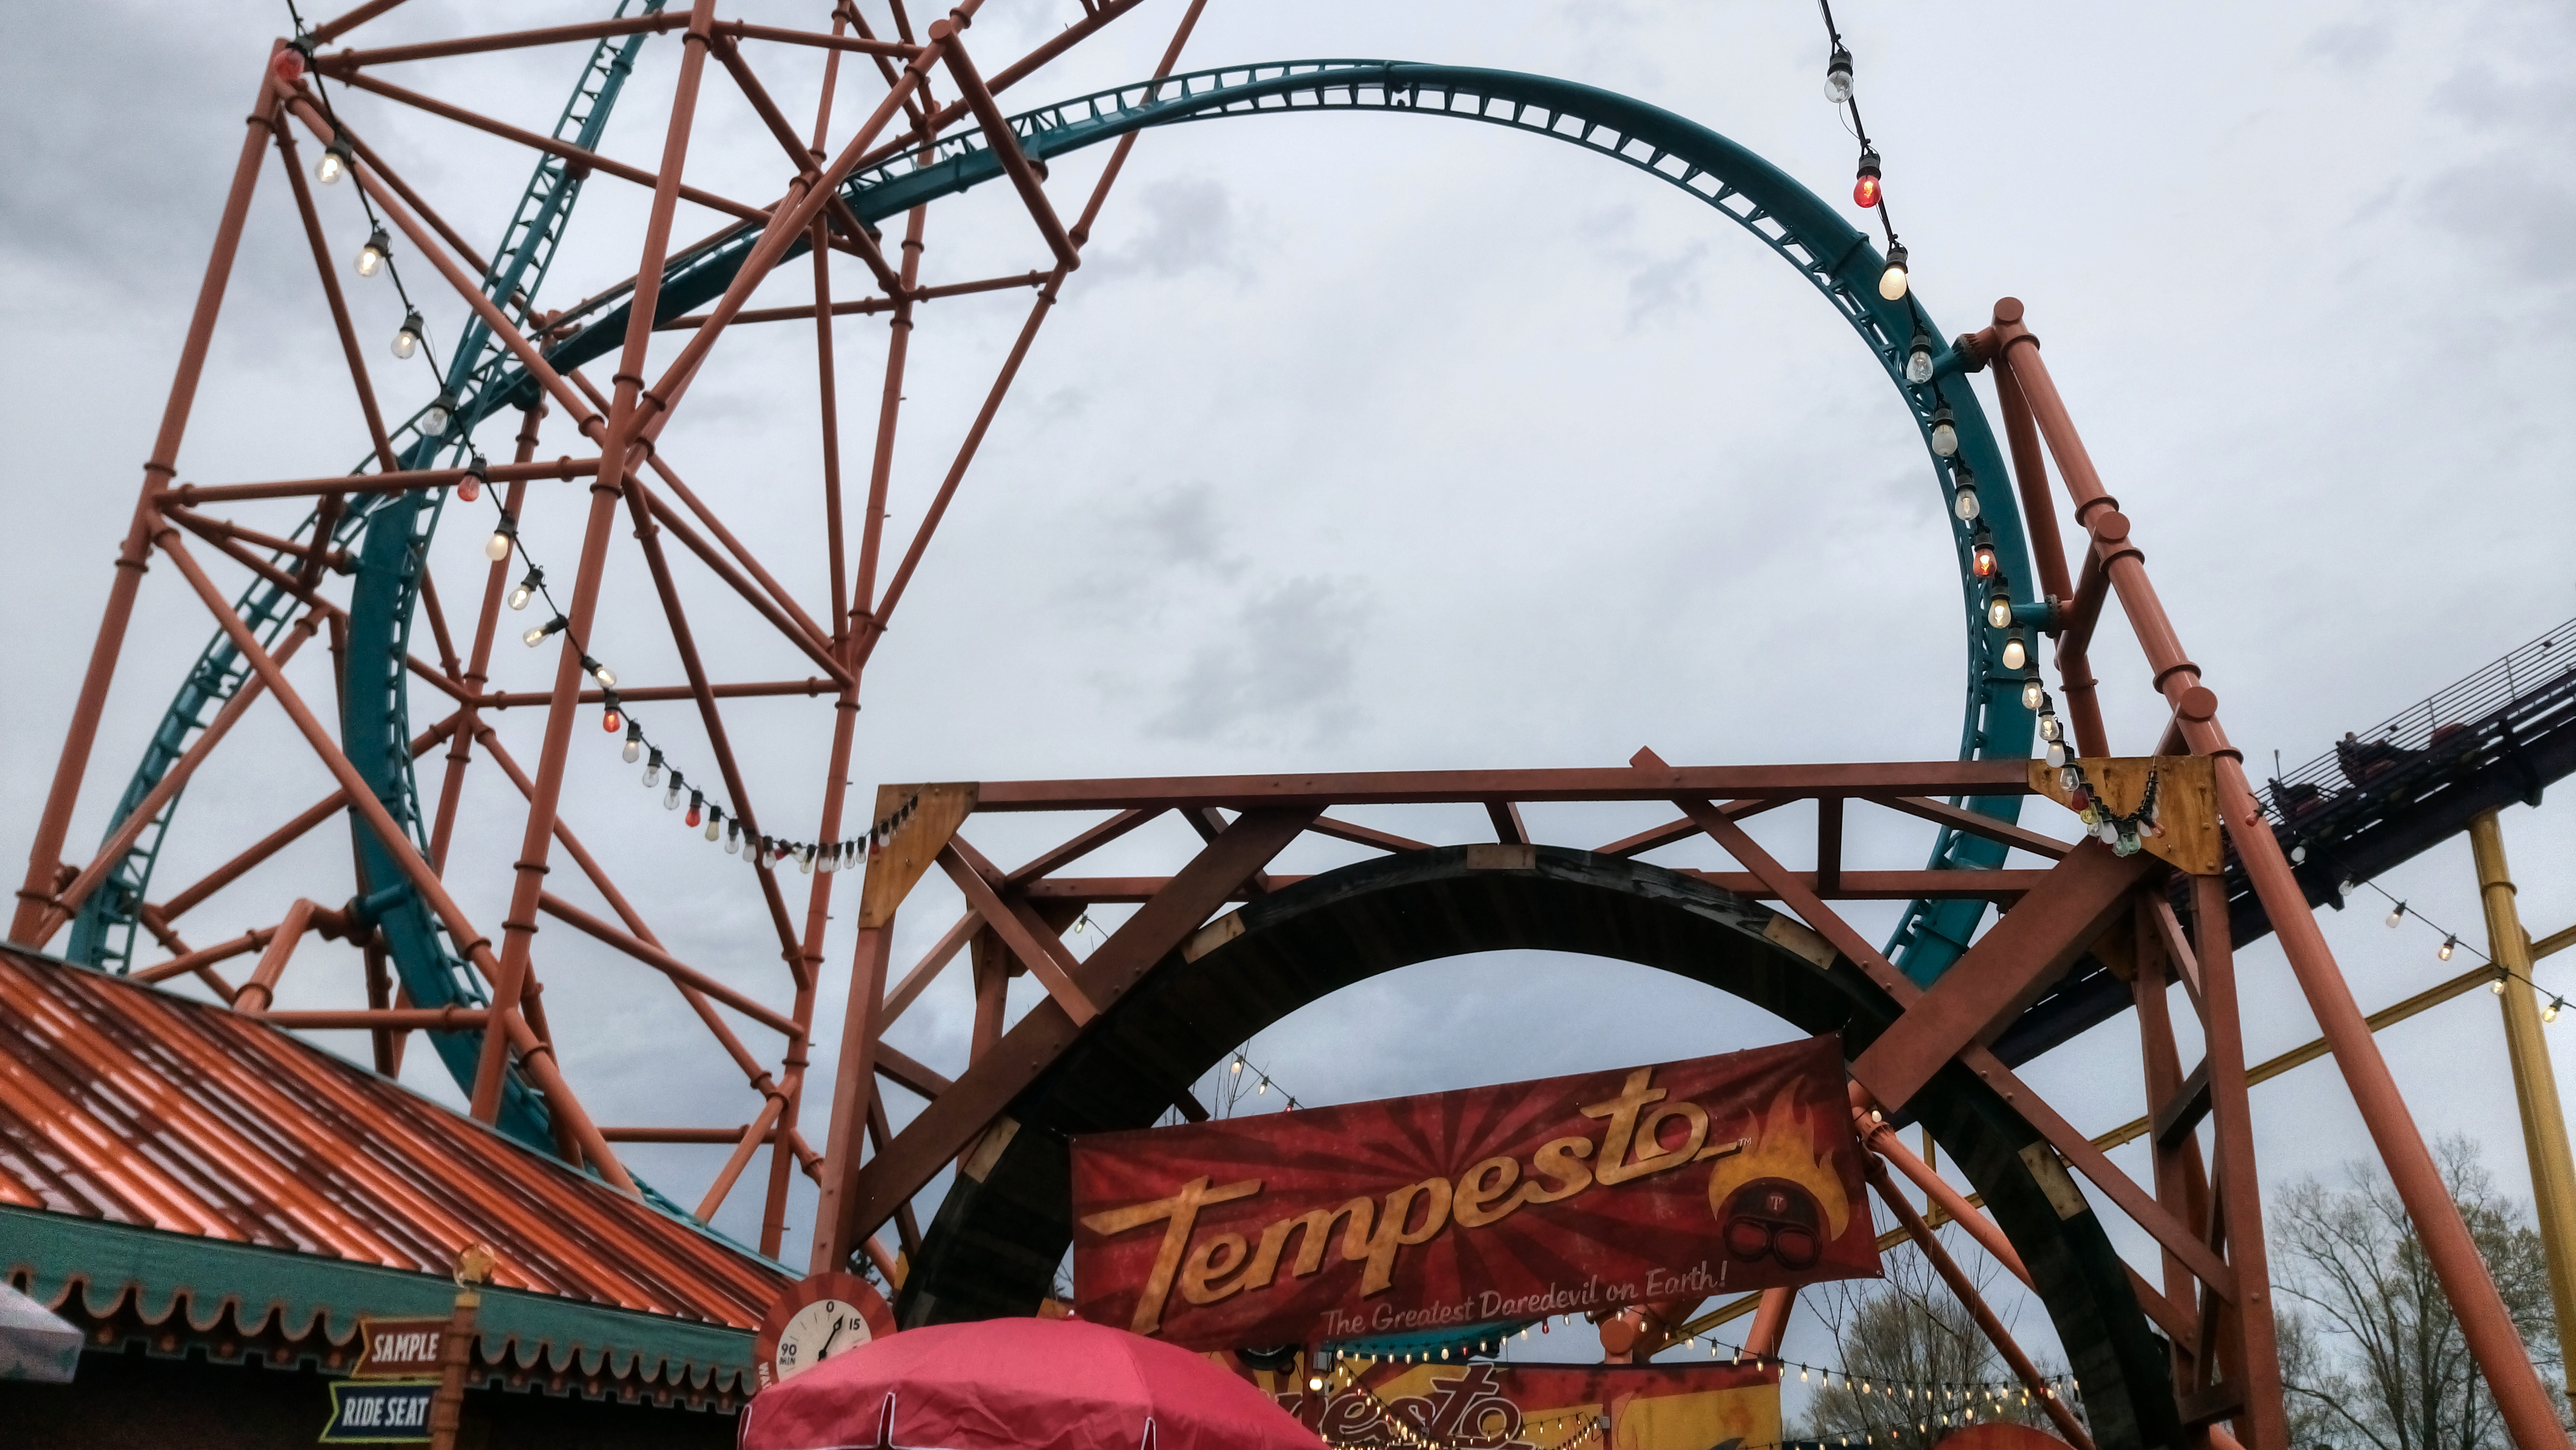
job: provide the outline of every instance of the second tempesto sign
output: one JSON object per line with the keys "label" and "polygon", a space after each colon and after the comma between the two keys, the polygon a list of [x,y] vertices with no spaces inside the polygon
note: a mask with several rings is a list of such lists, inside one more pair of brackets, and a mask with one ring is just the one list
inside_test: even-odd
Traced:
{"label": "second tempesto sign", "polygon": [[1197,1348],[1301,1342],[1543,1317],[1680,1297],[1878,1274],[1879,1264],[1849,1115],[1839,1040],[1830,1036],[1723,1056],[1442,1094],[1074,1139],[1075,1291],[1081,1316]]}

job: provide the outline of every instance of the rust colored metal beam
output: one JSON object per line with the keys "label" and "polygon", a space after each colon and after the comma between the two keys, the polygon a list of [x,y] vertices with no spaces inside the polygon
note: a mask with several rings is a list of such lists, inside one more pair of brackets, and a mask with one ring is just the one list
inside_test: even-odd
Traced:
{"label": "rust colored metal beam", "polygon": [[[499,614],[514,557],[489,562],[470,657],[459,677],[472,695],[462,708],[460,728],[452,738],[431,831],[431,860],[443,875],[473,741],[482,729],[480,712],[488,695],[490,653],[497,636]],[[523,463],[533,457],[545,408],[540,400],[522,411],[521,425],[514,442],[515,460]],[[520,517],[526,490],[525,483],[510,483],[503,506],[512,518]]]}
{"label": "rust colored metal beam", "polygon": [[[709,693],[717,699],[785,697],[793,696],[818,697],[838,692],[837,682],[820,677],[808,677],[803,680],[761,681],[728,683],[710,682]],[[696,692],[688,685],[631,687],[619,686],[617,693],[622,702],[671,702],[695,699]],[[480,709],[499,710],[551,703],[551,695],[543,692],[494,692],[474,697],[472,703]],[[606,692],[596,689],[582,690],[577,698],[582,705],[604,704]]]}
{"label": "rust colored metal beam", "polygon": [[[471,263],[478,275],[487,277],[492,272],[492,264],[439,214],[360,136],[353,132],[345,132],[356,157],[375,173],[382,182],[405,201],[458,255]],[[318,115],[317,97],[300,89],[289,105],[300,115]],[[332,133],[321,137],[327,143],[334,136],[342,134],[325,116],[322,123]]]}
{"label": "rust colored metal beam", "polygon": [[959,919],[907,974],[886,999],[878,1027],[890,1026],[971,939],[982,924],[981,916],[971,911]]}
{"label": "rust colored metal beam", "polygon": [[1309,829],[1310,833],[1369,847],[1392,853],[1401,853],[1433,849],[1428,843],[1319,815]]}
{"label": "rust colored metal beam", "polygon": [[1602,769],[1476,770],[988,782],[979,787],[978,811],[1083,810],[1219,807],[1234,809],[1351,806],[1371,804],[1670,800],[1675,797],[1762,797],[1784,800],[1823,795],[2018,795],[2030,793],[2024,761],[1966,761]]}
{"label": "rust colored metal beam", "polygon": [[1890,1183],[1885,1164],[1874,1156],[1863,1160],[1873,1188],[1901,1223],[1916,1246],[1972,1316],[1978,1326],[2041,1405],[2062,1437],[2079,1450],[2092,1450],[2095,1442],[2034,1366],[1915,1209]]}
{"label": "rust colored metal beam", "polygon": [[952,1081],[881,1040],[877,1047],[876,1072],[926,1100],[933,1100],[954,1085]]}
{"label": "rust colored metal beam", "polygon": [[1096,1004],[1076,985],[1073,974],[1080,967],[1068,948],[1030,914],[1025,917],[1001,898],[978,868],[980,858],[970,861],[960,840],[953,838],[939,853],[937,862],[964,896],[968,905],[1039,981],[1077,1030],[1087,1026],[1100,1012]]}
{"label": "rust colored metal beam", "polygon": [[[732,325],[881,313],[894,310],[899,304],[892,297],[871,297],[854,301],[741,310],[734,318]],[[1052,274],[1035,270],[1027,273],[906,290],[906,299],[916,303],[996,291],[1039,287],[1046,284]],[[690,314],[657,323],[656,331],[686,330],[702,326],[709,320],[707,314]]]}
{"label": "rust colored metal beam", "polygon": [[437,1008],[394,1008],[338,1011],[330,1010],[269,1011],[261,1014],[261,1019],[276,1027],[301,1031],[322,1030],[428,1030],[447,1031],[485,1028],[490,1015],[488,1009],[450,1006]]}
{"label": "rust colored metal beam", "polygon": [[[1079,1032],[1052,997],[1037,1004],[1005,1034],[1000,1044],[928,1107],[863,1168],[845,1157],[827,1167],[818,1214],[820,1262],[841,1263],[854,1243],[890,1217],[963,1149]],[[1082,964],[1076,978],[1090,1001],[1112,1004],[1191,934],[1311,823],[1313,811],[1261,809],[1246,813],[1176,875],[1165,891],[1137,911]]]}
{"label": "rust colored metal beam", "polygon": [[[461,468],[438,468],[307,479],[220,485],[179,484],[160,493],[157,498],[188,508],[223,502],[327,495],[334,493],[389,493],[425,491],[450,488],[463,480],[466,471]],[[502,484],[534,480],[566,480],[594,476],[601,462],[595,458],[560,459],[489,465],[485,474],[491,482]]]}
{"label": "rust colored metal beam", "polygon": [[[243,657],[266,680],[268,688],[345,791],[349,800],[462,950],[489,979],[499,980],[488,940],[477,933],[436,874],[340,750],[336,740],[306,706],[263,647],[233,611],[230,599],[206,576],[174,529],[164,525],[156,538],[162,551],[175,563]],[[503,1010],[525,1070],[610,1184],[632,1196],[637,1190],[561,1076],[550,1047],[538,1041],[519,1017]],[[515,1000],[513,990],[496,994],[496,1003]]]}
{"label": "rust colored metal beam", "polygon": [[1081,265],[1078,250],[1046,195],[1037,167],[1026,157],[992,93],[968,55],[959,37],[948,35],[943,58],[963,98],[981,126],[985,140],[1021,198],[1060,268],[1069,272]]}
{"label": "rust colored metal beam", "polygon": [[203,970],[217,963],[260,949],[275,934],[275,927],[257,929],[225,942],[196,950],[130,973],[129,980],[149,984]]}
{"label": "rust colored metal beam", "polygon": [[549,27],[362,50],[352,49],[314,57],[315,70],[346,81],[367,67],[646,33],[658,34],[686,26],[689,17],[685,11],[667,11],[582,24]]}
{"label": "rust colored metal beam", "polygon": [[2254,1450],[2288,1450],[2289,1442],[2256,1166],[2249,1094],[2230,936],[2227,887],[2222,876],[2192,877],[2196,942],[2209,1013],[2206,1069],[2211,1092],[2215,1189],[2229,1229],[2228,1255],[2240,1289],[2232,1305],[2238,1363],[2228,1367],[2245,1395],[2238,1427]]}
{"label": "rust colored metal beam", "polygon": [[2072,847],[2065,842],[1936,800],[1911,796],[1866,797],[1876,804],[2053,860],[2062,859]]}
{"label": "rust colored metal beam", "polygon": [[[2133,546],[2106,553],[2105,568],[2154,676],[2154,684],[2183,716],[2184,734],[2194,751],[2215,756],[2222,821],[2369,1129],[2514,1440],[2526,1450],[2564,1443],[2566,1435],[2488,1272],[2273,834],[2265,823],[2237,752],[2216,719],[2216,699],[2203,688],[2145,572],[2142,554]],[[2014,299],[2003,299],[1994,310],[2000,364],[2013,368],[2074,505],[2077,520],[2100,546],[2128,544],[2128,524],[2105,491]],[[2234,1225],[2238,1235],[2261,1238],[2260,1223]]]}
{"label": "rust colored metal beam", "polygon": [[539,895],[540,910],[573,927],[758,1022],[793,1038],[802,1031],[791,1018],[683,963],[664,950],[631,935],[548,893]]}
{"label": "rust colored metal beam", "polygon": [[262,59],[258,87],[170,388],[127,531],[117,555],[111,586],[30,848],[27,870],[9,932],[10,939],[29,941],[51,905],[64,844],[151,547],[156,520],[150,500],[175,477],[175,458],[186,428],[264,154],[275,97],[274,49]]}
{"label": "rust colored metal beam", "polygon": [[[528,978],[539,903],[553,843],[553,831],[584,669],[575,642],[591,639],[610,533],[626,478],[626,461],[638,438],[640,382],[704,65],[713,0],[698,0],[693,7],[637,272],[637,284],[617,377],[616,405],[602,430],[601,465],[590,486],[591,496],[545,730],[504,929],[493,1004],[512,1021]],[[503,1037],[486,1032],[470,1103],[475,1116],[489,1123],[497,1116],[502,1083]]]}
{"label": "rust colored metal beam", "polygon": [[[329,794],[254,845],[166,900],[157,910],[166,919],[175,920],[324,821],[339,813],[348,803],[345,789]],[[451,715],[417,736],[409,744],[410,757],[416,759],[448,736],[456,727],[458,716]]]}
{"label": "rust colored metal beam", "polygon": [[1498,841],[1503,844],[1531,844],[1533,839],[1522,819],[1518,804],[1510,801],[1490,801],[1485,803],[1485,808],[1496,833]]}
{"label": "rust colored metal beam", "polygon": [[405,0],[368,0],[347,13],[318,27],[311,33],[310,42],[317,47],[326,44],[371,20],[399,6]]}
{"label": "rust colored metal beam", "polygon": [[1965,1046],[1990,1039],[2063,976],[2110,922],[2128,909],[2131,892],[2161,861],[2142,852],[2123,858],[2098,841],[2087,839],[2050,871],[1851,1064],[1851,1073],[1884,1107],[1901,1109]]}
{"label": "rust colored metal beam", "polygon": [[1005,881],[1014,888],[1055,871],[1148,823],[1162,812],[1154,809],[1134,809],[1120,812],[1109,819],[1087,829],[1063,844],[1042,854],[1009,873]]}
{"label": "rust colored metal beam", "polygon": [[[291,128],[279,119],[270,123],[307,240],[374,452],[375,465],[380,471],[393,465],[395,457],[350,315],[337,271],[303,171]],[[331,533],[327,520],[317,520],[312,545],[317,560]]]}
{"label": "rust colored metal beam", "polygon": [[[1901,870],[1842,872],[1840,884],[1829,891],[1818,883],[1818,873],[1783,871],[1783,878],[1822,900],[1980,899],[2011,903],[2043,884],[2049,873],[2041,870]],[[1078,901],[1093,904],[1142,902],[1151,898],[1169,879],[1157,876],[1047,877],[1021,883],[1018,889],[1031,900]],[[1677,872],[1742,897],[1760,900],[1782,899],[1770,878],[1750,871],[1724,872],[1684,869]],[[1264,878],[1273,891],[1303,882],[1307,875],[1284,874]],[[1257,894],[1247,890],[1241,900]]]}
{"label": "rust colored metal beam", "polygon": [[[653,190],[660,181],[656,174],[602,155],[384,81],[358,70],[342,78],[348,85],[559,158],[590,171],[608,175]],[[680,183],[676,189],[678,197],[730,216],[753,221],[766,220],[770,211]]]}
{"label": "rust colored metal beam", "polygon": [[719,35],[903,59],[909,59],[919,47],[902,43],[751,24],[739,21],[717,22],[714,28]]}
{"label": "rust colored metal beam", "polygon": [[784,1098],[774,1097],[765,1103],[759,1116],[738,1135],[731,1152],[699,1205],[697,1216],[705,1222],[720,1208],[759,1146],[778,1137],[774,1125],[783,1108]]}

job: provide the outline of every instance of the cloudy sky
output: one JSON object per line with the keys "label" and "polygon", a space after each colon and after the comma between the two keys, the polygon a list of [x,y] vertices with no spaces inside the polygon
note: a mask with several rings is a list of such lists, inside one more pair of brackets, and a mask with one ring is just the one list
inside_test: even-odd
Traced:
{"label": "cloudy sky", "polygon": [[[1938,758],[1955,750],[1962,652],[1955,577],[1928,460],[1878,369],[1804,281],[1699,201],[1593,155],[1493,128],[1349,114],[1186,126],[1143,138],[869,673],[853,772],[862,804],[876,782],[1307,769],[1615,765],[1644,745],[1679,763]],[[2250,766],[2300,761],[2575,615],[2569,267],[2576,19],[2564,6],[1896,6],[1852,1],[1840,12],[1923,302],[1950,333],[2017,295]],[[7,596],[0,816],[32,834],[241,136],[241,118],[282,4],[44,7],[0,57],[0,109],[17,143],[0,163],[0,499],[17,575]],[[1369,55],[1551,73],[1653,101],[1736,138],[1831,199],[1846,197],[1854,144],[1821,94],[1822,25],[1805,4],[1213,4],[1182,64]],[[1310,1007],[1252,1043],[1252,1055],[1305,1102],[1341,1101],[1727,1050],[1787,1033],[1743,1005],[1615,962],[1503,955],[1424,966]],[[286,187],[269,165],[178,465],[196,483],[330,474],[364,455],[364,434]],[[820,615],[826,595],[810,329],[728,334],[664,439],[664,457]],[[562,1052],[592,1112],[611,1123],[740,1124],[758,1104],[663,982],[604,950],[549,930],[537,958]],[[680,956],[783,1005],[789,993],[748,875],[661,812],[603,736],[581,733],[567,772],[565,814]],[[1026,309],[1022,292],[931,304],[915,336],[887,525],[908,539]],[[331,788],[274,707],[260,706],[189,794],[154,892],[165,896]],[[2386,1050],[2427,1128],[2476,1135],[2516,1192],[2526,1183],[2492,998],[2478,993],[2391,1031]],[[148,575],[69,848],[84,856],[209,621],[166,566]],[[526,152],[371,96],[334,100],[475,245],[489,247],[528,173]],[[828,704],[794,700],[728,712],[761,808],[809,834],[831,726]],[[2257,1090],[2266,1182],[2334,1171],[2368,1142],[2330,1065]],[[546,130],[582,56],[565,47],[399,69],[390,78]],[[207,942],[349,890],[346,845],[325,829],[201,909],[184,930]],[[1029,269],[1044,251],[1006,190],[933,209],[922,268],[933,284]],[[545,295],[557,307],[631,272],[647,194],[604,176],[588,186]],[[2366,1010],[2440,980],[2434,928],[2356,909],[2324,923]],[[2126,1020],[2029,1069],[2075,1123],[2106,1129],[2141,1110]],[[449,881],[486,931],[502,916],[521,816],[505,781],[473,775]],[[776,148],[738,94],[710,75],[689,180],[748,201],[780,191]],[[679,678],[638,552],[619,531],[593,647],[631,682]],[[1157,0],[1009,96],[1012,109],[1145,76],[1182,7]],[[2555,804],[2505,816],[2534,934],[2576,920],[2576,818]],[[682,584],[719,675],[798,679],[810,671],[692,563]],[[2430,920],[2484,943],[2465,843],[2449,844],[2381,882]],[[845,470],[863,477],[887,328],[861,316],[838,324]],[[2268,942],[2241,957],[2255,1059],[2313,1036],[2308,1010]],[[650,42],[603,149],[654,167],[680,47]],[[1080,12],[1070,0],[996,0],[969,35],[988,74]],[[507,28],[522,7],[416,0],[359,34],[370,45]],[[962,1067],[969,1010],[961,974],[916,1006],[892,1039],[935,1067]],[[2134,649],[2099,646],[2117,749],[2144,751],[2161,721]],[[381,352],[402,304],[344,271],[379,393],[398,417],[427,391]],[[321,942],[299,954],[281,1005],[354,1004],[357,957]],[[578,488],[538,489],[522,537],[567,577],[581,531]],[[1650,811],[1533,809],[1542,840],[1588,846],[1644,824]],[[1911,820],[1855,818],[1855,862],[1918,865],[1930,834]],[[814,114],[814,57],[769,46],[752,58],[790,116]],[[636,1148],[638,1169],[693,1202],[722,1150]],[[463,630],[482,528],[457,524],[431,556]],[[1164,870],[1194,841],[1170,822],[1100,857],[1102,870]],[[463,312],[408,246],[395,259],[443,349]],[[1355,814],[1420,838],[1476,839],[1473,809]],[[955,916],[939,883],[904,912],[898,971]],[[664,705],[644,717],[695,775],[714,772],[690,713]],[[835,1055],[850,932],[832,935],[816,1058]],[[1046,823],[1018,817],[972,833],[998,861],[1033,853]],[[553,658],[503,641],[495,686],[542,689]],[[347,187],[319,195],[338,258],[365,235]],[[1060,210],[1087,194],[1105,147],[1054,168]],[[1756,833],[1803,861],[1805,813],[1782,811]],[[534,762],[540,718],[501,716],[511,749]],[[1321,870],[1356,853],[1315,842],[1280,867]],[[330,690],[320,650],[293,669],[310,699]],[[780,3],[743,17],[802,26],[820,10]],[[281,533],[300,515],[279,504],[237,516]],[[874,96],[845,82],[836,138]],[[453,1102],[420,1054],[406,1082]],[[801,264],[761,300],[807,298]],[[1714,866],[1712,848],[1681,846],[1654,859]],[[747,1190],[718,1222],[752,1232]],[[558,416],[544,453],[580,451]],[[684,206],[682,238],[721,219]]]}

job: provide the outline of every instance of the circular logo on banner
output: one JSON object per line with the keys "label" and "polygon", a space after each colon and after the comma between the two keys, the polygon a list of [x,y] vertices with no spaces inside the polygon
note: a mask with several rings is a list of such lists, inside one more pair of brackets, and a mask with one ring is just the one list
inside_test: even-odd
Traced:
{"label": "circular logo on banner", "polygon": [[755,1335],[755,1375],[759,1389],[782,1382],[828,1358],[896,1332],[891,1310],[880,1293],[864,1279],[848,1273],[829,1272],[810,1276],[782,1294],[765,1315]]}

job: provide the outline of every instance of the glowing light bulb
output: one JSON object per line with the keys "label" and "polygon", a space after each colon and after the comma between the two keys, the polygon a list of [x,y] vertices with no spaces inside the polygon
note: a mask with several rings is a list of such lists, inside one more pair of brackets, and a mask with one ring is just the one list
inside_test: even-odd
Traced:
{"label": "glowing light bulb", "polygon": [[323,185],[336,185],[343,179],[352,160],[348,141],[344,137],[336,139],[326,147],[317,162],[315,170],[316,179]]}
{"label": "glowing light bulb", "polygon": [[357,254],[354,263],[355,272],[362,278],[372,277],[382,270],[390,254],[390,238],[382,227],[378,226],[372,232]]}
{"label": "glowing light bulb", "polygon": [[2001,654],[2001,662],[2004,669],[2011,671],[2018,671],[2026,667],[2028,660],[2028,651],[2022,632],[2016,628],[2007,638]]}
{"label": "glowing light bulb", "polygon": [[2023,707],[2028,710],[2038,710],[2046,698],[2046,692],[2042,681],[2035,675],[2025,680],[2021,695]]}
{"label": "glowing light bulb", "polygon": [[2437,953],[2437,959],[2444,961],[2451,960],[2456,947],[2456,936],[2446,938]]}
{"label": "glowing light bulb", "polygon": [[2541,1015],[2544,1022],[2554,1022],[2563,1004],[2563,1000],[2553,999],[2550,1005],[2543,1010]]}
{"label": "glowing light bulb", "polygon": [[622,759],[627,763],[632,764],[640,758],[643,746],[640,723],[629,720],[626,739],[621,752]]}
{"label": "glowing light bulb", "polygon": [[607,733],[615,733],[624,728],[625,722],[618,710],[612,707],[604,712],[602,719],[602,730]]}
{"label": "glowing light bulb", "polygon": [[1853,201],[1864,210],[1878,206],[1882,191],[1880,156],[1874,150],[1865,149],[1861,152],[1856,171],[1856,178],[1853,190]]}
{"label": "glowing light bulb", "polygon": [[1837,45],[1832,52],[1829,62],[1824,91],[1830,102],[1839,105],[1850,99],[1853,88],[1853,75],[1852,58],[1847,48]]}
{"label": "glowing light bulb", "polygon": [[1973,522],[1981,515],[1981,502],[1973,483],[1963,481],[1959,483],[1954,493],[1953,504],[1954,516],[1962,522]]}
{"label": "glowing light bulb", "polygon": [[[1943,403],[1935,408],[1931,416],[1929,440],[1933,452],[1939,457],[1948,458],[1955,456],[1959,446],[1954,417],[1947,404]],[[1965,486],[1973,487],[1973,479]]]}
{"label": "glowing light bulb", "polygon": [[1981,536],[1972,550],[1972,572],[1975,578],[1984,579],[1993,577],[1999,567],[1999,560],[1992,542]]}
{"label": "glowing light bulb", "polygon": [[2506,993],[2506,986],[2503,978],[2499,977],[2490,983],[2490,989],[2491,993],[2500,997]]}
{"label": "glowing light bulb", "polygon": [[391,348],[392,353],[398,360],[408,360],[417,352],[421,339],[422,320],[416,310],[407,312],[403,322],[392,339]]}
{"label": "glowing light bulb", "polygon": [[508,605],[513,611],[523,610],[542,584],[542,570],[532,565],[529,572],[511,592],[508,598]]}
{"label": "glowing light bulb", "polygon": [[2043,702],[2042,710],[2039,721],[2039,729],[2043,739],[2054,742],[2062,739],[2063,727],[2059,719],[2047,703]]}
{"label": "glowing light bulb", "polygon": [[1887,255],[1878,290],[1883,299],[1892,302],[1904,299],[1909,287],[1908,252],[1902,245],[1891,245]]}
{"label": "glowing light bulb", "polygon": [[510,557],[513,546],[513,532],[505,528],[496,530],[486,539],[484,551],[488,560],[497,563],[505,561]]}
{"label": "glowing light bulb", "polygon": [[1910,383],[1919,385],[1931,381],[1934,369],[1934,350],[1932,342],[1927,334],[1917,330],[1908,349],[1904,372],[1906,380]]}
{"label": "glowing light bulb", "polygon": [[2013,623],[2012,602],[2008,594],[1999,589],[1989,597],[1986,614],[1987,622],[1990,627],[1998,629],[2008,629]]}
{"label": "glowing light bulb", "polygon": [[546,638],[564,629],[567,622],[560,616],[555,616],[544,624],[532,627],[523,634],[523,641],[530,647],[536,647]]}
{"label": "glowing light bulb", "polygon": [[604,664],[594,662],[591,667],[591,673],[603,688],[612,687],[616,684],[616,678],[613,672]]}

